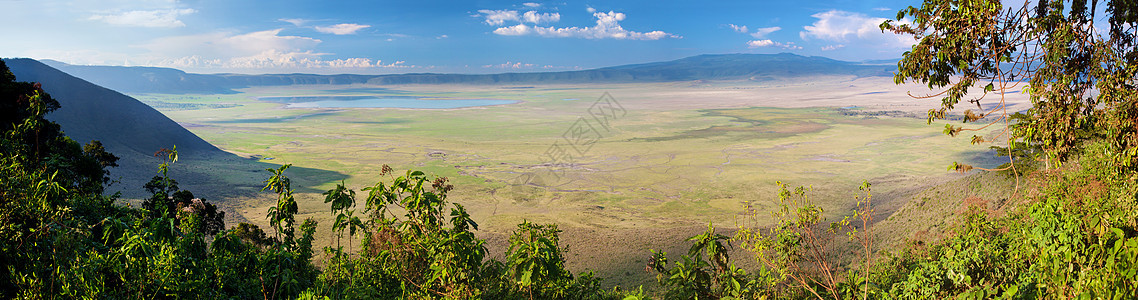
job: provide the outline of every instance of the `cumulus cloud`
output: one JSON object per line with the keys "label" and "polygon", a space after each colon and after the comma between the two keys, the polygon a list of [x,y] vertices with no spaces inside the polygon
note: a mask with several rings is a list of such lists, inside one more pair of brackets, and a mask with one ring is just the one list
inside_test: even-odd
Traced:
{"label": "cumulus cloud", "polygon": [[533,2],[527,2],[522,4],[524,5],[524,6],[532,8],[536,8],[542,6],[542,4]]}
{"label": "cumulus cloud", "polygon": [[775,45],[776,43],[771,40],[767,39],[768,40],[755,40],[747,42],[747,45],[752,48],[762,47],[766,47]]}
{"label": "cumulus cloud", "polygon": [[136,10],[120,12],[118,13],[93,15],[88,18],[89,20],[100,21],[114,25],[143,27],[162,28],[171,28],[184,27],[185,25],[182,21],[178,20],[179,16],[195,13],[195,9],[163,9],[161,10]]}
{"label": "cumulus cloud", "polygon": [[[64,40],[87,36],[119,35],[139,30],[170,31],[167,34],[144,34],[123,40],[132,40],[124,44],[79,44],[61,46],[36,46],[42,43],[4,45],[14,55],[49,58],[78,64],[173,67],[192,72],[215,72],[281,73],[280,72],[383,73],[387,68],[423,68],[396,61],[378,61],[376,55],[344,55],[330,52],[321,41],[312,37],[320,34],[309,30],[295,30],[294,25],[311,28],[313,25],[332,25],[303,19],[265,19],[274,28],[212,30],[198,26],[198,14],[205,13],[205,9],[194,6],[200,1],[185,0],[106,0],[106,1],[35,0],[19,2],[13,10],[0,9],[0,18],[33,27],[73,24],[66,34],[58,36]],[[35,11],[54,12],[50,19]],[[49,8],[52,10],[20,9],[20,7]],[[30,47],[44,47],[43,51]]]}
{"label": "cumulus cloud", "polygon": [[484,22],[488,24],[497,26],[502,25],[507,21],[519,21],[519,16],[518,11],[514,10],[477,10],[485,20]]}
{"label": "cumulus cloud", "polygon": [[205,69],[298,70],[312,68],[346,69],[353,68],[381,68],[412,67],[399,62],[386,64],[366,58],[352,58],[324,59],[332,53],[318,52],[312,49],[322,41],[308,37],[281,35],[282,28],[239,34],[219,32],[196,35],[167,37],[157,39],[137,47],[149,50],[146,56],[152,58],[147,64],[151,65],[181,68]]}
{"label": "cumulus cloud", "polygon": [[776,47],[791,50],[795,50],[802,49],[802,47],[794,45],[794,42],[787,42],[785,43],[773,41],[769,39],[765,39],[761,40],[753,40],[746,43],[749,48],[772,47]]}
{"label": "cumulus cloud", "polygon": [[757,28],[752,31],[746,25],[726,24],[734,30],[739,33],[750,33],[750,35],[757,39],[761,39],[767,35],[776,31],[781,30],[781,27],[771,27]]}
{"label": "cumulus cloud", "polygon": [[647,40],[656,40],[669,37],[682,38],[679,36],[661,31],[642,32],[628,31],[618,23],[626,18],[626,14],[609,11],[592,13],[596,19],[596,26],[588,27],[565,27],[561,28],[551,27],[530,26],[523,24],[498,28],[493,33],[501,35],[527,35],[532,34],[544,37],[603,39],[609,38],[614,39]]}
{"label": "cumulus cloud", "polygon": [[233,57],[254,55],[270,49],[281,51],[297,51],[301,49],[310,49],[322,42],[317,39],[298,36],[280,36],[281,29],[274,29],[240,34],[217,32],[194,35],[162,37],[138,46],[161,56],[172,57],[178,57],[198,55],[205,57]]}
{"label": "cumulus cloud", "polygon": [[543,23],[554,23],[560,21],[560,13],[539,13],[535,11],[528,11],[521,13],[515,10],[479,10],[479,14],[474,16],[485,18],[484,22],[489,25],[500,26],[508,22],[518,22],[538,24]]}
{"label": "cumulus cloud", "polygon": [[531,33],[530,27],[526,25],[522,24],[517,24],[519,25],[498,28],[493,31],[494,34],[513,36],[523,35]]}
{"label": "cumulus cloud", "polygon": [[343,24],[338,24],[330,26],[315,26],[314,29],[319,32],[324,33],[338,35],[345,35],[354,34],[359,30],[371,27],[370,25],[366,25],[349,23]]}
{"label": "cumulus cloud", "polygon": [[890,33],[883,33],[878,26],[887,19],[868,16],[864,14],[835,10],[825,12],[818,13],[811,16],[817,19],[812,25],[804,26],[799,35],[803,40],[816,39],[838,42],[847,42],[856,39],[867,43],[889,47],[907,47],[916,43],[912,39]]}
{"label": "cumulus cloud", "polygon": [[[415,68],[420,66],[413,65],[409,65],[405,64],[405,61],[397,61],[387,64],[383,64],[382,61],[377,60],[375,64],[376,67],[387,68]],[[433,66],[431,66],[427,68],[433,68]]]}
{"label": "cumulus cloud", "polygon": [[526,11],[522,17],[523,21],[536,24],[545,23],[554,23],[560,21],[560,13],[538,13],[534,11]]}
{"label": "cumulus cloud", "polygon": [[596,13],[597,11],[596,9],[590,6],[587,6],[586,11],[589,13]]}
{"label": "cumulus cloud", "polygon": [[279,68],[296,68],[300,67],[307,68],[332,66],[351,67],[367,67],[371,66],[370,60],[362,58],[342,59],[326,61],[319,59],[327,53],[316,53],[310,50],[302,52],[284,52],[272,49],[254,55],[241,57],[235,57],[223,62],[222,66],[227,68],[250,69]]}
{"label": "cumulus cloud", "polygon": [[818,19],[811,25],[805,26],[800,35],[803,39],[812,38],[816,38],[826,40],[832,40],[843,41],[852,36],[862,38],[867,37],[873,34],[881,34],[878,25],[886,20],[885,18],[877,18],[869,17],[863,14],[834,10],[818,13],[811,16]]}

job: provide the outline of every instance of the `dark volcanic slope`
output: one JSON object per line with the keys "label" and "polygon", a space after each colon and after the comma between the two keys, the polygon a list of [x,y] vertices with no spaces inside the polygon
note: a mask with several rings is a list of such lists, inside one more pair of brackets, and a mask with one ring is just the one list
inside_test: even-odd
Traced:
{"label": "dark volcanic slope", "polygon": [[[192,190],[195,196],[211,198],[246,197],[256,193],[263,178],[265,169],[279,166],[243,158],[221,150],[192,133],[156,110],[133,98],[72,76],[32,59],[4,59],[7,65],[19,81],[38,82],[62,107],[46,117],[60,124],[65,134],[81,143],[99,139],[108,150],[120,158],[119,167],[110,169],[112,179],[118,181],[108,192],[122,191],[125,197],[137,199],[148,196],[141,187],[155,174],[160,160],[152,156],[157,151],[177,144],[180,160],[171,170],[171,176],[177,180],[181,188]],[[290,168],[296,188],[304,192],[315,192],[307,187],[325,182],[342,180],[345,176],[336,172],[299,167]],[[229,203],[216,203],[232,211]]]}
{"label": "dark volcanic slope", "polygon": [[149,106],[121,93],[99,86],[75,77],[32,59],[4,59],[18,81],[39,82],[48,93],[61,104],[61,108],[46,117],[60,124],[67,135],[82,143],[96,139],[102,141],[108,150],[122,157],[127,151],[149,155],[162,148],[168,148],[176,144],[182,154],[199,156],[223,152]]}
{"label": "dark volcanic slope", "polygon": [[421,73],[382,75],[350,75],[276,74],[254,75],[232,74],[193,74],[170,68],[91,66],[78,66],[52,61],[44,62],[65,72],[115,90],[130,93],[227,93],[236,88],[304,84],[357,84],[364,83],[384,85],[389,84],[512,84],[657,82],[703,80],[755,80],[818,75],[888,76],[893,65],[871,65],[784,53],[780,54],[731,54],[695,56],[671,61],[629,65],[578,71],[489,74],[453,74]]}

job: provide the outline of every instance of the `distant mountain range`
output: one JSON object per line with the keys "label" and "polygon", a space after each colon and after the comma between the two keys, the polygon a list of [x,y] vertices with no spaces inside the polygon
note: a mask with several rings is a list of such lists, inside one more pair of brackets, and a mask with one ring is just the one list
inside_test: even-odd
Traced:
{"label": "distant mountain range", "polygon": [[822,75],[889,76],[895,65],[884,60],[864,63],[841,61],[820,57],[808,57],[784,53],[780,54],[737,54],[701,55],[663,62],[636,64],[577,71],[488,74],[458,74],[418,73],[383,75],[356,75],[272,74],[256,75],[234,74],[193,74],[170,68],[140,67],[92,66],[73,65],[44,59],[45,64],[67,73],[117,91],[128,93],[232,93],[233,89],[257,86],[273,86],[303,84],[375,84],[379,85],[402,84],[505,84],[657,82],[707,80],[763,80],[779,78]]}

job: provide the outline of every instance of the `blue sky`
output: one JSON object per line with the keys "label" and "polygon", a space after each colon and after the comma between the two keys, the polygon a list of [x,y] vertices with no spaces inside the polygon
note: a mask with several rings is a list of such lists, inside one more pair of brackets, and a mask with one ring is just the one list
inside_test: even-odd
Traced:
{"label": "blue sky", "polygon": [[54,59],[75,64],[150,66],[171,67],[199,73],[349,73],[374,74],[423,72],[492,73],[572,70],[676,59],[701,54],[786,52],[854,61],[897,58],[912,45],[912,40],[879,32],[877,24],[918,1],[560,1],[552,2],[502,1],[310,1],[289,0],[0,0],[0,57],[24,57]]}

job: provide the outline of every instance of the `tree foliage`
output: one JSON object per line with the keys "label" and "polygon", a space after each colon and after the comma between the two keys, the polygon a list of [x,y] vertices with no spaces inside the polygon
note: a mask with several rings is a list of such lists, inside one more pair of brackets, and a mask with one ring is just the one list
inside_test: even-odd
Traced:
{"label": "tree foliage", "polygon": [[[893,79],[898,83],[912,81],[926,84],[930,89],[943,91],[917,98],[941,98],[941,108],[928,111],[929,122],[945,118],[963,100],[976,107],[963,112],[965,123],[988,118],[987,124],[977,127],[946,125],[945,132],[954,136],[963,131],[977,131],[995,124],[1003,124],[1009,128],[988,137],[973,136],[973,143],[1001,141],[1009,157],[1023,156],[1046,161],[1049,167],[1058,166],[1075,152],[1081,141],[1094,137],[1110,141],[1112,158],[1119,167],[1133,168],[1138,162],[1138,95],[1135,91],[1135,76],[1138,71],[1138,48],[1135,43],[1138,5],[1131,1],[1072,1],[1054,0],[1005,3],[1001,1],[926,0],[922,5],[901,10],[895,18],[880,25],[883,30],[912,36],[918,43],[904,54]],[[1033,106],[1013,121],[1014,111],[1009,111],[1004,97],[1021,89],[1028,94]],[[1036,147],[1039,151],[1022,151]],[[984,106],[989,101],[997,104]]]}
{"label": "tree foliage", "polygon": [[0,256],[0,298],[91,298],[95,299],[118,298],[293,298],[312,284],[316,270],[311,264],[311,239],[316,223],[309,222],[301,226],[301,240],[291,247],[283,249],[278,241],[267,239],[256,226],[243,225],[234,230],[224,230],[224,213],[211,203],[179,188],[167,172],[177,158],[176,148],[160,151],[165,158],[158,175],[143,187],[153,194],[137,209],[116,205],[117,195],[102,195],[105,185],[110,183],[106,168],[116,166],[117,157],[106,152],[101,143],[94,141],[83,147],[63,134],[58,124],[47,120],[45,115],[60,106],[36,84],[18,82],[0,61],[0,103],[1,109],[0,163]]}
{"label": "tree foliage", "polygon": [[668,267],[667,252],[653,252],[646,267],[646,271],[658,273],[657,280],[666,288],[665,299],[751,299],[763,294],[768,286],[762,285],[770,281],[770,273],[765,272],[753,277],[730,261],[729,251],[731,238],[721,234],[717,234],[713,225],[709,223],[706,232],[686,239],[692,243],[687,254],[681,255],[680,260],[674,263],[672,267]]}
{"label": "tree foliage", "polygon": [[[325,248],[328,265],[320,276],[320,285],[313,289],[311,295],[335,298],[429,298],[464,299],[478,298],[499,299],[610,299],[619,295],[599,289],[599,280],[586,273],[575,278],[564,266],[563,251],[558,242],[559,231],[555,225],[542,225],[523,222],[510,237],[510,245],[505,261],[488,260],[485,242],[473,233],[479,228],[461,204],[447,202],[446,195],[453,187],[445,177],[431,178],[421,171],[408,171],[400,176],[394,176],[390,168],[385,165],[381,176],[389,176],[389,182],[379,182],[362,190],[368,194],[358,218],[355,213],[356,193],[342,183],[323,194],[337,220],[333,230],[337,246]],[[357,233],[362,233],[360,250],[356,255],[343,251],[338,240],[346,235],[350,238]]]}
{"label": "tree foliage", "polygon": [[[1000,208],[1001,216],[988,209],[974,208],[964,213],[953,235],[943,242],[903,251],[876,267],[874,278],[888,296],[920,298],[1094,298],[1127,299],[1136,297],[1135,280],[1138,243],[1136,236],[1135,166],[1138,161],[1138,98],[1135,89],[1138,55],[1135,41],[1138,4],[1132,1],[1028,1],[1006,5],[998,1],[965,1],[927,0],[919,7],[910,7],[898,13],[896,20],[882,24],[881,29],[911,35],[919,41],[899,62],[895,82],[916,81],[944,91],[927,97],[941,97],[941,109],[929,111],[929,121],[943,118],[964,98],[981,110],[965,112],[964,122],[973,122],[989,116],[997,116],[979,128],[968,128],[946,125],[945,132],[952,135],[1000,123],[1009,126],[994,137],[973,137],[974,142],[987,142],[1001,137],[1006,141],[997,152],[1012,159],[1027,158],[1044,161],[1051,171],[1030,176],[1037,191]],[[1004,96],[1022,88],[1033,105],[1023,113],[1007,111]],[[988,94],[1000,97],[997,105],[986,107],[979,105]],[[972,87],[984,86],[980,96],[966,98]],[[954,169],[968,171],[972,166],[954,163]],[[1064,161],[1075,165],[1064,168]],[[1006,166],[1014,170],[1018,163]]]}
{"label": "tree foliage", "polygon": [[1108,165],[1115,159],[1104,151],[1108,142],[1096,142],[1084,146],[1074,162],[1079,169],[1047,174],[1038,180],[1040,191],[1004,216],[995,216],[990,210],[972,207],[955,227],[955,232],[944,242],[902,251],[876,267],[876,281],[888,294],[916,298],[942,298],[962,296],[972,298],[1076,298],[1131,299],[1138,296],[1138,237],[1136,233],[1136,187],[1131,180],[1104,175],[1117,171]]}

